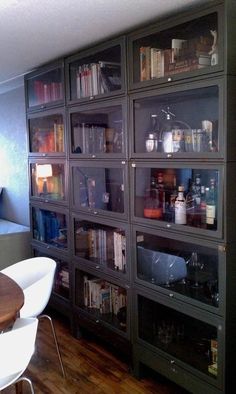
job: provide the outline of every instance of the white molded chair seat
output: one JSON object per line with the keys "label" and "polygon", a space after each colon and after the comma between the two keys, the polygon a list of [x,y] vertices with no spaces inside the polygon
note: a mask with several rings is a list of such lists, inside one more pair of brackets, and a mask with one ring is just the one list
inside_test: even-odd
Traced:
{"label": "white molded chair seat", "polygon": [[47,315],[41,315],[48,303],[52,290],[55,272],[56,270],[56,263],[53,259],[46,257],[33,257],[16,263],[2,270],[1,272],[10,277],[23,289],[25,299],[24,304],[20,311],[20,318],[35,317],[41,318],[44,317],[49,319],[54,339],[59,360],[63,375],[65,378],[65,374],[59,349],[55,331],[51,318]]}
{"label": "white molded chair seat", "polygon": [[30,318],[24,319],[18,318],[15,322],[11,330],[0,334],[0,391],[7,387],[22,380],[27,381],[30,386],[31,392],[33,394],[34,392],[32,382],[26,377],[22,376],[26,369],[34,352],[36,335],[38,324],[38,318]]}

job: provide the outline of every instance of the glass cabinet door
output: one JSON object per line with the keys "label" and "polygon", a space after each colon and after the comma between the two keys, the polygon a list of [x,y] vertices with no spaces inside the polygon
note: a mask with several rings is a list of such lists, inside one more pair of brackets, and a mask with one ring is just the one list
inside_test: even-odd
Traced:
{"label": "glass cabinet door", "polygon": [[41,109],[52,104],[57,104],[63,101],[64,95],[64,91],[63,70],[62,63],[54,68],[46,69],[44,71],[31,74],[31,76],[27,76],[26,82],[27,96],[27,103],[29,109],[40,106]]}
{"label": "glass cabinet door", "polygon": [[123,226],[119,227],[115,225],[107,224],[106,225],[101,222],[93,222],[75,217],[74,220],[74,253],[79,259],[83,259],[85,262],[95,264],[97,269],[102,268],[113,271],[113,273],[124,274],[127,272],[127,266],[126,262],[127,256],[127,231]]}
{"label": "glass cabinet door", "polygon": [[52,258],[56,263],[56,270],[54,280],[53,289],[53,293],[67,300],[69,300],[70,296],[69,297],[70,291],[69,270],[69,263],[62,258],[55,257],[55,255],[48,254],[43,251],[36,249],[34,249],[34,257],[38,257],[42,256]]}
{"label": "glass cabinet door", "polygon": [[165,289],[165,293],[172,297],[176,297],[194,304],[209,309],[208,306],[216,308],[223,305],[222,298],[222,286],[224,276],[223,267],[224,258],[221,252],[222,247],[211,246],[208,242],[191,239],[193,241],[183,240],[182,236],[171,235],[171,238],[166,234],[156,232],[140,228],[134,232],[134,239],[136,247],[135,253],[136,281],[156,290],[157,286]]}
{"label": "glass cabinet door", "polygon": [[176,225],[182,225],[182,232],[187,227],[188,232],[198,231],[202,234],[206,230],[209,235],[217,236],[221,233],[223,193],[218,193],[222,188],[222,167],[208,164],[207,168],[203,168],[199,165],[195,164],[190,167],[184,164],[179,167],[175,165],[168,167],[152,163],[133,163],[134,191],[133,203],[134,216],[142,221],[153,220],[153,225],[157,224],[162,225],[164,221],[166,227],[170,228]]}
{"label": "glass cabinet door", "polygon": [[125,191],[125,181],[126,175],[125,173],[126,169],[125,164],[117,164],[113,162],[106,162],[103,166],[100,162],[96,162],[91,163],[83,161],[73,163],[72,168],[72,175],[71,175],[73,190],[73,204],[75,209],[90,211],[95,212],[100,211],[104,213],[121,216],[124,216],[126,212],[124,195]]}
{"label": "glass cabinet door", "polygon": [[71,110],[70,117],[71,143],[71,151],[73,156],[84,155],[96,157],[98,155],[108,155],[106,154],[124,155],[125,151],[124,142],[125,140],[124,136],[125,128],[124,105],[117,102],[110,102],[109,106],[104,104],[98,108],[93,106],[89,106],[88,109],[83,110],[80,108]]}
{"label": "glass cabinet door", "polygon": [[138,312],[138,337],[156,348],[176,358],[187,365],[192,367],[206,376],[207,381],[212,380],[213,384],[219,384],[220,376],[219,366],[220,352],[218,345],[220,341],[220,333],[222,330],[222,324],[217,324],[218,320],[200,320],[193,316],[186,314],[179,310],[173,309],[167,306],[138,294],[137,310]]}
{"label": "glass cabinet door", "polygon": [[72,102],[84,99],[92,99],[97,96],[106,95],[113,95],[121,92],[124,88],[124,73],[123,69],[124,55],[124,41],[118,39],[110,43],[110,45],[101,46],[72,57],[67,60],[68,73],[69,77],[69,95],[68,100]]}
{"label": "glass cabinet door", "polygon": [[66,200],[65,191],[65,162],[39,161],[36,162],[31,162],[30,165],[31,192],[31,197],[39,199],[48,200],[52,200],[55,202],[62,202]]}
{"label": "glass cabinet door", "polygon": [[43,114],[31,116],[28,120],[29,138],[29,147],[30,155],[36,154],[37,155],[44,156],[54,154],[60,155],[65,153],[65,142],[64,118],[62,110],[57,113],[48,112]]}
{"label": "glass cabinet door", "polygon": [[128,323],[127,316],[127,291],[125,288],[101,278],[80,270],[76,267],[75,276],[75,305],[91,316],[91,318],[101,321],[120,331],[127,332],[127,327]]}
{"label": "glass cabinet door", "polygon": [[149,94],[137,94],[133,96],[133,151],[134,157],[139,156],[150,157],[158,155],[162,155],[165,157],[202,157],[210,158],[219,156],[219,151],[223,156],[223,150],[222,135],[219,135],[218,130],[222,130],[222,126],[218,120],[223,118],[219,113],[219,108],[222,108],[222,81],[218,80],[218,84],[214,79],[214,84],[204,83],[191,84],[191,89],[176,87],[174,92],[166,89],[164,94],[157,93],[155,96],[151,91]]}
{"label": "glass cabinet door", "polygon": [[32,206],[32,223],[33,239],[40,242],[45,243],[49,246],[66,250],[68,248],[67,231],[68,226],[67,224],[68,220],[66,214],[58,210],[49,209],[42,208],[39,206]]}
{"label": "glass cabinet door", "polygon": [[169,25],[169,28],[162,29],[161,24],[152,26],[141,34],[131,35],[130,40],[130,49],[133,56],[131,87],[136,87],[140,82],[144,85],[149,85],[156,82],[161,79],[165,81],[179,79],[184,74],[196,75],[196,73],[200,73],[216,71],[218,65],[222,65],[222,38],[218,12],[219,8],[215,12],[203,15],[201,12],[194,20],[191,14],[191,20],[186,19],[184,23],[177,25]]}

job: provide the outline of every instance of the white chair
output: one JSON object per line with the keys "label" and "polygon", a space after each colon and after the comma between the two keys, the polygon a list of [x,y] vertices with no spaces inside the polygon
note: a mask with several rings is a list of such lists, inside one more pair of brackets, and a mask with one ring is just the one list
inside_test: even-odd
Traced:
{"label": "white chair", "polygon": [[31,380],[23,375],[27,367],[34,352],[36,335],[38,324],[38,318],[28,318],[26,319],[18,318],[15,322],[11,330],[0,334],[0,391],[9,386],[17,383],[21,381],[25,381],[29,384],[32,394],[35,394]]}
{"label": "white chair", "polygon": [[52,290],[56,267],[56,263],[53,259],[46,257],[33,257],[16,263],[0,271],[12,278],[23,290],[25,299],[24,304],[20,311],[20,317],[25,318],[30,317],[47,318],[50,323],[58,357],[63,375],[65,378],[65,373],[54,327],[51,317],[42,313],[48,303]]}

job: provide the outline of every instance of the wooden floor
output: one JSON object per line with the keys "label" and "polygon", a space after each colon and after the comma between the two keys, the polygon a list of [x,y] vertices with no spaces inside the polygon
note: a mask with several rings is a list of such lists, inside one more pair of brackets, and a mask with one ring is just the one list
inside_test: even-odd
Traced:
{"label": "wooden floor", "polygon": [[[102,344],[97,342],[95,338],[90,338],[76,339],[71,336],[68,322],[58,316],[53,316],[53,318],[58,338],[66,372],[66,379],[63,379],[59,367],[48,322],[45,320],[40,321],[37,337],[35,353],[25,374],[32,380],[36,394],[106,394],[185,394],[184,390],[165,380],[161,377],[155,377],[147,376],[140,380],[135,379],[130,373],[128,364],[123,361],[105,348]],[[5,394],[11,394],[15,393],[13,386],[1,391]],[[23,385],[23,393],[27,394],[30,392],[25,382]]]}

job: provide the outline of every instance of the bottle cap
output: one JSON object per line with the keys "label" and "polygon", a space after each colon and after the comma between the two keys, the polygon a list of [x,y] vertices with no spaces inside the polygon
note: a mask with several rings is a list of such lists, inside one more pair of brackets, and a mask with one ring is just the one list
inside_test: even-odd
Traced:
{"label": "bottle cap", "polygon": [[178,189],[179,192],[184,192],[184,186],[179,186]]}

